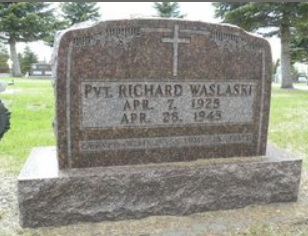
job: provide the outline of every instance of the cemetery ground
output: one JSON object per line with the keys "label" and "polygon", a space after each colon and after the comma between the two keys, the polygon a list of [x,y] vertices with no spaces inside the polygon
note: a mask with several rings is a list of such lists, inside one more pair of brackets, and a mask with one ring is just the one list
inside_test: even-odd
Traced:
{"label": "cemetery ground", "polygon": [[[277,85],[273,85],[271,104],[269,135],[269,141],[275,145],[303,157],[303,173],[298,202],[292,203],[275,204],[256,206],[251,206],[241,209],[200,213],[182,217],[164,216],[143,218],[145,219],[115,222],[85,223],[62,227],[54,227],[35,229],[20,229],[18,221],[18,209],[16,195],[16,178],[21,168],[33,147],[44,146],[55,146],[55,139],[51,124],[54,117],[54,98],[51,80],[37,80],[15,79],[15,86],[9,86],[5,93],[0,94],[0,98],[11,112],[11,128],[0,142],[0,236],[22,235],[26,236],[35,235],[53,236],[60,235],[89,235],[93,236],[114,235],[161,235],[165,236],[198,235],[308,235],[308,144],[308,95],[307,84],[296,85],[296,90],[280,90]],[[0,80],[10,82],[10,78]]]}

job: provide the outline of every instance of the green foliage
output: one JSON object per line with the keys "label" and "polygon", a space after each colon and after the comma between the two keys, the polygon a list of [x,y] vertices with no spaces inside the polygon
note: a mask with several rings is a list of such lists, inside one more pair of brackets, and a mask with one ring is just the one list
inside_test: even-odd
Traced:
{"label": "green foliage", "polygon": [[60,7],[63,13],[62,14],[63,18],[64,18],[67,25],[67,26],[71,26],[77,23],[88,21],[96,21],[100,19],[99,7],[97,7],[97,2],[64,2],[60,4]]}
{"label": "green foliage", "polygon": [[87,21],[98,21],[100,17],[99,8],[98,6],[97,8],[97,2],[62,2],[64,3],[60,3],[60,7],[61,11],[59,15],[57,20],[53,22],[53,30],[44,36],[44,40],[47,44],[48,45],[52,47],[54,43],[55,34],[59,31],[67,28],[70,27],[75,24]]}
{"label": "green foliage", "polygon": [[51,9],[49,3],[41,2],[5,2],[0,4],[0,40],[7,42],[11,41],[18,42],[29,42],[38,40],[44,38],[48,32],[53,30],[52,28],[54,24],[55,20],[53,13],[53,9]]}
{"label": "green foliage", "polygon": [[283,25],[290,26],[294,26],[306,20],[308,16],[308,3],[304,2],[242,2],[244,3],[236,2],[218,2],[213,4],[216,9],[216,17],[222,17],[225,22],[232,23],[240,26],[247,30],[251,31],[255,31],[261,28],[266,28],[271,29],[266,33],[263,34],[266,36],[271,36],[276,35],[280,36],[280,27]]}
{"label": "green foliage", "polygon": [[281,44],[282,52],[281,56],[282,74],[282,81],[281,88],[293,88],[293,86],[290,72],[291,70],[291,52],[290,45],[292,33],[297,26],[307,22],[308,16],[308,2],[246,2],[242,3],[236,2],[219,2],[214,4],[216,11],[216,17],[222,17],[224,22],[233,23],[249,31],[256,31],[262,29],[262,34],[265,36],[272,36],[276,35],[281,37]]}
{"label": "green foliage", "polygon": [[225,17],[227,13],[237,9],[238,8],[243,6],[247,4],[246,2],[213,2],[213,6],[214,6],[216,10],[215,11],[215,17]]}
{"label": "green foliage", "polygon": [[291,55],[292,61],[293,63],[297,62],[308,63],[308,38],[301,38],[297,37],[297,38],[292,39],[291,44]]}
{"label": "green foliage", "polygon": [[60,31],[68,27],[68,22],[66,21],[60,20],[62,19],[57,19],[53,24],[52,30],[48,31],[43,38],[43,39],[48,46],[53,47],[54,43],[55,36],[58,30],[59,31]]}
{"label": "green foliage", "polygon": [[18,55],[20,63],[22,73],[25,75],[28,71],[29,74],[31,68],[31,64],[34,63],[38,62],[38,60],[37,55],[33,52],[31,50],[28,46],[26,46],[23,53]]}
{"label": "green foliage", "polygon": [[28,42],[40,40],[45,38],[52,31],[55,23],[55,18],[53,14],[53,9],[50,8],[50,3],[40,2],[2,2],[0,5],[0,41],[10,44],[10,54],[13,65],[12,68],[12,72],[13,76],[21,77],[21,72],[17,54],[16,49],[16,43],[21,42]]}
{"label": "green foliage", "polygon": [[181,14],[181,13],[179,9],[179,3],[177,2],[154,2],[154,4],[153,6],[156,10],[159,17],[168,18],[183,18],[187,15]]}
{"label": "green foliage", "polygon": [[9,55],[7,50],[5,46],[1,42],[0,45],[0,73],[9,73],[9,67],[7,63],[8,59],[9,59]]}
{"label": "green foliage", "polygon": [[308,34],[307,36],[308,28],[308,17],[307,20],[301,22],[295,26],[295,29],[292,36],[293,36],[291,42],[291,53],[292,63],[297,62],[308,63]]}

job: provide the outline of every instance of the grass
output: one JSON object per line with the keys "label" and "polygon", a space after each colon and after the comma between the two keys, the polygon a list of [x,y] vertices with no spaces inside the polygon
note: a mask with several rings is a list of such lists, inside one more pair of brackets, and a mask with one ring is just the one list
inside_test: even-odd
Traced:
{"label": "grass", "polygon": [[[52,86],[50,80],[41,80],[15,79],[15,85],[8,87],[9,93],[0,93],[0,97],[11,112],[11,128],[0,142],[0,170],[16,174],[20,171],[32,148],[38,146],[51,146],[55,145],[55,139],[51,125],[54,117],[54,99]],[[308,87],[305,85],[299,85],[300,90],[281,90],[275,85],[272,91],[271,110],[269,134],[269,140],[278,146],[304,154],[306,160],[308,157],[308,147],[307,143],[308,137],[308,91],[303,90]],[[266,208],[262,206],[246,208],[238,210],[232,210],[227,213],[223,211],[222,213],[212,212],[204,213],[204,221],[199,217],[196,221],[199,226],[211,219],[212,215],[215,222],[230,215],[230,218],[242,217],[246,219],[246,215],[250,213],[250,219],[253,223],[234,231],[234,227],[224,235],[303,235],[307,235],[307,228],[306,207],[305,202],[301,201],[298,205],[281,207],[276,205]],[[295,219],[302,215],[304,218],[300,225],[291,221],[271,223],[257,222],[263,217],[268,216],[273,213],[273,217],[280,214],[282,219],[291,219],[294,214]],[[0,235],[15,235],[15,224],[5,226],[6,221],[1,219],[8,217],[6,212],[0,210]],[[42,235],[75,235],[74,227],[78,226],[55,229],[42,229]],[[31,230],[20,230],[19,235],[33,235]],[[72,232],[72,234],[61,233],[61,230],[67,230]],[[173,224],[172,222],[162,220],[162,225],[168,223]],[[132,224],[136,224],[141,225],[139,221],[132,221]],[[9,82],[12,79],[0,79],[0,81],[5,81]],[[79,227],[87,229],[87,225],[83,225]],[[308,165],[306,161],[305,168],[308,171]],[[126,227],[132,227],[126,221]],[[182,220],[192,219],[191,217],[187,217]],[[148,222],[148,219],[143,219],[142,222]],[[1,227],[1,220],[5,228]],[[110,223],[101,223],[103,226]],[[114,227],[114,225],[110,225],[107,227]]]}
{"label": "grass", "polygon": [[[37,80],[15,79],[15,85],[6,87],[9,93],[1,93],[0,98],[4,103],[11,113],[10,126],[10,130],[5,134],[3,139],[0,142],[0,168],[10,172],[18,173],[21,168],[32,148],[38,146],[48,146],[55,145],[55,139],[52,127],[52,123],[54,116],[54,99],[52,86],[50,80]],[[1,79],[0,82],[7,82],[12,81],[9,79]]]}
{"label": "grass", "polygon": [[[285,149],[291,150],[298,154],[302,154],[307,160],[308,156],[308,147],[307,143],[308,139],[308,90],[299,89],[291,90],[282,90],[275,86],[273,86],[272,93],[270,117],[269,136],[270,141]],[[308,169],[308,163],[304,161],[306,169]],[[300,86],[300,88],[305,88],[304,86]]]}
{"label": "grass", "polygon": [[[8,86],[9,93],[1,93],[0,97],[11,112],[11,128],[0,142],[0,165],[5,171],[18,173],[33,147],[42,146],[51,146],[55,145],[55,137],[53,133],[52,124],[54,116],[54,100],[52,84],[50,80],[42,80],[14,79],[15,83],[13,86]],[[282,90],[274,85],[272,92],[271,109],[269,135],[269,140],[281,147],[304,154],[307,159],[308,155],[308,147],[307,143],[308,137],[308,91],[303,90],[307,85],[301,84],[298,86],[301,90]],[[10,82],[12,79],[1,79],[2,82]],[[304,164],[308,169],[308,163]]]}

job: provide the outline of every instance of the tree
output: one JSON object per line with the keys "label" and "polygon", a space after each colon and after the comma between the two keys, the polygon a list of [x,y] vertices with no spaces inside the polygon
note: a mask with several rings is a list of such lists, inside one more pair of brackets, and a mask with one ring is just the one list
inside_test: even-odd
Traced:
{"label": "tree", "polygon": [[39,62],[38,61],[37,55],[33,52],[31,50],[29,46],[26,46],[24,50],[23,54],[18,54],[19,59],[22,73],[25,75],[28,71],[29,74],[31,68],[31,64]]}
{"label": "tree", "polygon": [[307,63],[308,63],[308,38],[302,38],[296,37],[298,38],[294,38],[291,42],[291,59],[292,63],[298,62]]}
{"label": "tree", "polygon": [[178,2],[154,2],[154,3],[153,7],[155,8],[157,12],[159,17],[168,18],[184,18],[186,15],[181,14],[179,4]]}
{"label": "tree", "polygon": [[308,61],[308,38],[307,34],[308,30],[308,20],[307,20],[296,26],[296,31],[293,35],[291,42],[291,57],[292,63],[299,62],[306,63],[307,65]]}
{"label": "tree", "polygon": [[13,63],[12,74],[18,77],[22,76],[20,66],[16,49],[16,43],[21,42],[29,42],[39,40],[44,38],[49,32],[53,30],[55,19],[53,15],[53,11],[50,7],[50,3],[40,2],[4,2],[0,4],[0,40],[5,43],[9,43],[10,47],[10,53],[11,59]]}
{"label": "tree", "polygon": [[67,26],[71,26],[77,23],[88,21],[96,21],[100,19],[99,7],[97,7],[97,2],[64,2],[60,4],[60,7],[62,11],[62,17],[66,20]]}
{"label": "tree", "polygon": [[7,50],[5,46],[1,42],[0,45],[0,73],[8,73],[9,71],[9,67],[7,63],[9,58],[9,55]]}
{"label": "tree", "polygon": [[55,36],[59,30],[60,31],[63,30],[68,27],[68,22],[62,20],[58,18],[53,23],[52,30],[48,32],[46,32],[45,37],[44,35],[43,40],[48,46],[53,47],[54,45]]}
{"label": "tree", "polygon": [[62,2],[64,3],[60,3],[60,6],[61,12],[57,13],[57,19],[54,23],[53,27],[53,31],[51,31],[44,37],[44,41],[46,42],[48,46],[53,47],[54,45],[55,34],[59,31],[63,30],[74,25],[75,24],[87,21],[96,21],[100,19],[99,7],[97,7],[97,2]]}
{"label": "tree", "polygon": [[236,24],[249,31],[255,31],[266,28],[267,33],[263,33],[264,36],[271,36],[278,35],[281,39],[281,58],[282,80],[281,88],[293,88],[293,84],[291,74],[291,52],[290,48],[291,32],[296,25],[300,24],[308,19],[308,3],[304,2],[246,2],[242,3],[236,2],[218,2],[213,4],[216,8],[216,17],[222,17],[224,22]]}

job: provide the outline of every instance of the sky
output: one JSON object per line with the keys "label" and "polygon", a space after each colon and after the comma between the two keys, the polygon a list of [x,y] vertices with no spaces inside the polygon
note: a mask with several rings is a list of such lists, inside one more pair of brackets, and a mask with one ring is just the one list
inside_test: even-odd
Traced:
{"label": "sky", "polygon": [[[101,20],[120,19],[140,17],[148,17],[155,16],[155,9],[153,9],[153,2],[99,2],[98,5],[100,8]],[[214,16],[214,8],[210,2],[180,2],[180,8],[182,13],[186,14],[185,19],[192,20],[208,22],[213,23],[219,23],[221,19],[216,19]],[[53,50],[42,42],[34,42],[28,44],[32,50],[37,54],[40,61],[49,61]],[[276,37],[266,39],[270,42],[272,49],[273,60],[276,61],[280,56],[280,39]],[[18,43],[17,48],[18,52],[22,52],[26,44],[22,43]]]}

